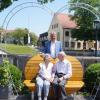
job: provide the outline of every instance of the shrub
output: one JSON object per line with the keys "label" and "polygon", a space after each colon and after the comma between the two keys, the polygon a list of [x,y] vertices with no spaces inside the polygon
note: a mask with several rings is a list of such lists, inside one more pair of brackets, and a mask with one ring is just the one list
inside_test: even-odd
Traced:
{"label": "shrub", "polygon": [[[22,73],[19,69],[19,68],[12,64],[7,60],[4,60],[2,64],[0,66],[0,85],[2,86],[6,86],[10,84],[11,83],[15,86],[18,91],[20,91],[22,87],[22,85],[23,85],[21,80],[22,76]],[[14,87],[13,86],[13,88],[14,88]]]}
{"label": "shrub", "polygon": [[85,74],[85,84],[86,88],[89,92],[92,91],[94,84],[96,83],[97,86],[100,82],[100,63],[95,63],[97,64],[92,64],[87,67]]}
{"label": "shrub", "polygon": [[8,85],[9,81],[8,75],[9,77],[8,73],[8,69],[4,67],[1,65],[0,66],[0,86],[4,86],[3,87],[7,85]]}

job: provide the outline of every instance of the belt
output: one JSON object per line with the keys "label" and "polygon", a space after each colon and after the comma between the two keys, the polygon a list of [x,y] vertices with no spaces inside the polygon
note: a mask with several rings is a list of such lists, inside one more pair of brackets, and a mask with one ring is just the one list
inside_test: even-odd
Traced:
{"label": "belt", "polygon": [[40,77],[44,80],[46,79],[41,75],[37,75]]}
{"label": "belt", "polygon": [[56,73],[56,74],[58,77],[59,78],[64,76],[66,74],[62,73]]}

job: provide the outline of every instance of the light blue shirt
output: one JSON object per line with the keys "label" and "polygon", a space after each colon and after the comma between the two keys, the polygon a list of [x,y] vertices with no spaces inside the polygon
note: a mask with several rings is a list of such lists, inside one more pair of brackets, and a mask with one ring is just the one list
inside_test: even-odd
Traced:
{"label": "light blue shirt", "polygon": [[58,61],[55,65],[53,71],[54,75],[56,73],[61,73],[65,74],[64,77],[66,79],[70,78],[72,75],[72,66],[70,62],[66,59],[62,60],[64,61]]}

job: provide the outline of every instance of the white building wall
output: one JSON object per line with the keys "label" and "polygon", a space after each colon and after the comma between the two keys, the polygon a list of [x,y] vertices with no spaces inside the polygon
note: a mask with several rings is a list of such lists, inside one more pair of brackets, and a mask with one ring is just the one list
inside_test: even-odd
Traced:
{"label": "white building wall", "polygon": [[[64,43],[63,42],[64,45],[64,50],[82,50],[83,48],[83,41],[78,41],[74,38],[72,38],[71,33],[71,29],[64,29],[63,33],[64,32],[63,34],[64,36],[63,35],[64,39],[63,37]],[[70,43],[69,44],[69,46],[67,48],[65,45],[66,42]],[[69,35],[67,36],[65,35],[66,33],[67,30],[69,33]],[[74,47],[72,47],[72,43],[74,43]],[[80,44],[80,47],[77,45]]]}
{"label": "white building wall", "polygon": [[[50,33],[53,31],[55,31],[57,34],[60,33],[59,36],[60,37],[59,40],[60,41],[64,42],[63,41],[63,29],[59,23],[56,17],[57,16],[54,16],[51,23],[49,28],[48,31],[48,38],[50,38]],[[57,25],[57,27],[53,27],[56,25]],[[62,42],[62,44],[63,44],[63,43]]]}
{"label": "white building wall", "polygon": [[[71,38],[71,29],[63,29],[63,28],[57,19],[56,16],[54,16],[51,22],[50,26],[48,30],[48,38],[50,38],[50,35],[49,34],[53,31],[57,32],[55,33],[60,33],[60,39],[59,39],[62,43],[63,49],[65,50],[69,50],[67,49],[71,50],[69,49],[76,50],[83,50],[83,42],[85,41],[78,41],[75,39]],[[71,42],[74,42],[75,43],[75,47],[73,49],[71,46]],[[67,47],[65,46],[65,42],[69,42],[69,47]],[[65,36],[65,32],[68,31],[69,31],[69,36]],[[100,50],[100,43],[98,42],[97,46],[98,44],[98,50]],[[89,49],[87,42],[86,44],[86,49]],[[80,47],[78,47],[78,43],[80,43]],[[54,27],[54,25],[57,25],[57,27]]]}

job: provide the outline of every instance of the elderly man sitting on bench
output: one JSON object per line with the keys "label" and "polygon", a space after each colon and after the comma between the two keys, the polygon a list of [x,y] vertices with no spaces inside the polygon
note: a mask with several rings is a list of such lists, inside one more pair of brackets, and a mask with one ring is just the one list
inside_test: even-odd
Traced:
{"label": "elderly man sitting on bench", "polygon": [[55,96],[56,98],[56,100],[60,100],[59,99],[61,100],[59,97],[59,92],[58,94],[60,88],[61,96],[62,100],[66,100],[67,100],[67,96],[65,88],[66,81],[72,76],[72,67],[70,62],[66,59],[65,58],[66,55],[65,54],[62,50],[58,55],[58,57],[59,61],[54,65],[53,73],[54,77],[53,83]]}

